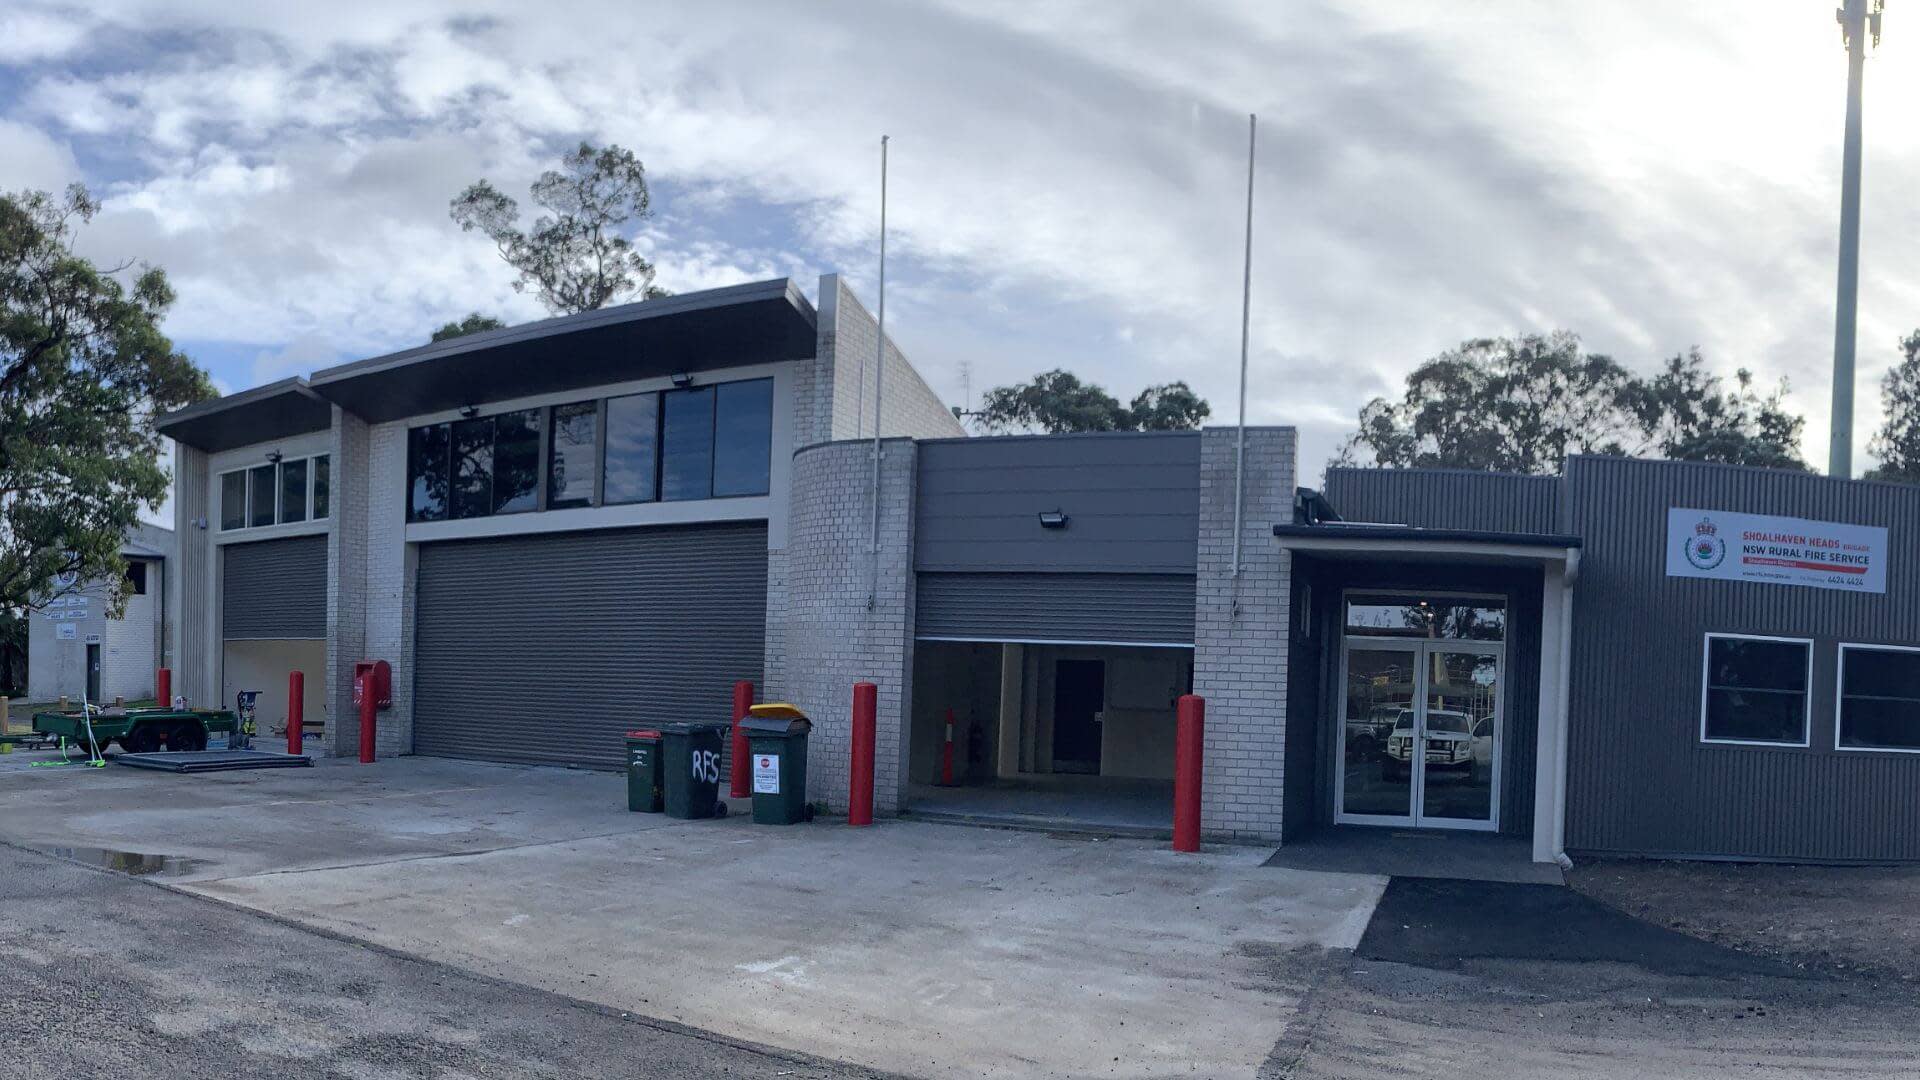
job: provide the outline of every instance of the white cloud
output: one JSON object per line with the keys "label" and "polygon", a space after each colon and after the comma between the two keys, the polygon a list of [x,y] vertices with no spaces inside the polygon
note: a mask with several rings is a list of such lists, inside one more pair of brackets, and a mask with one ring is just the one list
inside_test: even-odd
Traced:
{"label": "white cloud", "polygon": [[[131,163],[104,186],[112,198],[87,243],[165,264],[182,294],[169,331],[190,339],[315,343],[347,354],[413,344],[440,322],[476,308],[514,319],[538,315],[484,242],[447,222],[446,199],[483,174],[516,196],[563,144],[582,137],[622,141],[683,196],[643,235],[668,287],[685,290],[775,274],[841,269],[871,292],[879,133],[892,134],[890,322],[937,388],[957,399],[964,360],[976,390],[1052,366],[1071,366],[1125,397],[1147,383],[1186,377],[1230,417],[1237,359],[1245,112],[1261,113],[1250,418],[1303,426],[1303,469],[1314,472],[1366,396],[1391,392],[1413,364],[1465,337],[1567,326],[1636,366],[1699,343],[1717,367],[1791,378],[1814,451],[1824,444],[1843,54],[1825,10],[1710,3],[1395,5],[835,4],[557,5],[336,2],[321,8],[189,0],[104,0],[91,10],[117,49],[83,70],[18,66],[27,85],[0,151],[38,132],[45,147],[108,147]],[[1920,93],[1920,39],[1894,34],[1869,70],[1868,238],[1863,279],[1861,441],[1893,336],[1920,320],[1920,208],[1898,195],[1920,182],[1920,136],[1891,107]],[[135,47],[155,31],[198,43],[190,53]],[[67,27],[72,15],[30,7],[9,17]]]}
{"label": "white cloud", "polygon": [[4,162],[4,174],[0,174],[0,190],[33,189],[55,191],[80,178],[81,171],[68,145],[43,130],[0,117],[0,162]]}

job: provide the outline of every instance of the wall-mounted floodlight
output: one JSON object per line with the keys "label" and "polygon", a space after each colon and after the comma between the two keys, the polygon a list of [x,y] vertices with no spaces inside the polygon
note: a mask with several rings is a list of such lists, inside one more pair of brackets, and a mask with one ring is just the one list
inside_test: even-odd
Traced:
{"label": "wall-mounted floodlight", "polygon": [[283,459],[283,455],[280,451],[276,450],[266,454],[266,459],[271,463],[277,464]]}
{"label": "wall-mounted floodlight", "polygon": [[671,382],[677,388],[682,389],[686,389],[692,386],[694,382],[694,376],[689,372],[685,371],[681,371],[671,375]]}
{"label": "wall-mounted floodlight", "polygon": [[469,404],[460,409],[460,415],[465,419],[470,420],[476,418],[479,414],[479,408],[475,405]]}
{"label": "wall-mounted floodlight", "polygon": [[1040,511],[1037,516],[1041,526],[1046,529],[1063,529],[1068,525],[1069,517],[1063,510]]}

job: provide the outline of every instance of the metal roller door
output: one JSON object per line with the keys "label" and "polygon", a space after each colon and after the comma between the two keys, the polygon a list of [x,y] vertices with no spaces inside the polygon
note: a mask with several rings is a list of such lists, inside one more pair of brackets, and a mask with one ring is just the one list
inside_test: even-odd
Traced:
{"label": "metal roller door", "polygon": [[325,535],[222,545],[221,603],[222,637],[229,640],[254,639],[324,639],[327,635],[327,560]]}
{"label": "metal roller door", "polygon": [[445,542],[420,548],[416,590],[414,744],[419,754],[512,762],[619,767],[624,759],[620,733],[645,724],[684,720],[729,721],[732,683],[762,679],[767,575],[767,529],[763,522],[586,532]]}
{"label": "metal roller door", "polygon": [[1065,642],[1191,646],[1195,633],[1195,584],[1193,575],[1086,573],[920,573],[917,578],[916,635],[924,639],[1029,642]]}

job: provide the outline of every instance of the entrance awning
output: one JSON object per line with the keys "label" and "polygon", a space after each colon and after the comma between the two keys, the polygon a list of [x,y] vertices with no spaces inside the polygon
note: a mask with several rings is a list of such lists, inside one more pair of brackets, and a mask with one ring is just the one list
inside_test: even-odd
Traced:
{"label": "entrance awning", "polygon": [[1319,524],[1275,524],[1272,531],[1282,548],[1352,559],[1425,560],[1502,565],[1577,564],[1582,539],[1575,535],[1444,529],[1369,523],[1326,522]]}

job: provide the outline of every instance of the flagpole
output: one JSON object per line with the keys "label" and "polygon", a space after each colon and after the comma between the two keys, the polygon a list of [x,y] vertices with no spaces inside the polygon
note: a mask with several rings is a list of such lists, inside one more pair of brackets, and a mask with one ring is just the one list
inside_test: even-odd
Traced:
{"label": "flagpole", "polygon": [[868,607],[873,608],[877,599],[879,556],[881,460],[881,413],[886,341],[885,320],[886,288],[886,237],[888,136],[884,135],[880,139],[881,161],[880,217],[875,388],[875,423],[872,446],[872,515],[870,545],[872,557],[871,583]]}
{"label": "flagpole", "polygon": [[1239,400],[1238,405],[1232,573],[1237,587],[1242,567],[1242,538],[1244,510],[1244,475],[1246,444],[1246,403],[1248,360],[1250,336],[1250,312],[1256,133],[1257,116],[1250,113],[1247,171],[1247,192],[1243,280],[1243,302],[1239,376]]}

